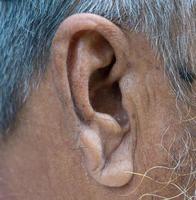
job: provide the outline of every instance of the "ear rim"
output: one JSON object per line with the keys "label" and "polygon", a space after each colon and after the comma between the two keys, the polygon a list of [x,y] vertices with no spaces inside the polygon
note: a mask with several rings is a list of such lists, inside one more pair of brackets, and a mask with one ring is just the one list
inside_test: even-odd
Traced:
{"label": "ear rim", "polygon": [[[63,21],[59,27],[59,28],[56,33],[52,43],[52,50],[56,45],[54,44],[57,44],[57,46],[60,46],[60,41],[70,41],[72,37],[72,36],[81,31],[94,31],[98,33],[106,39],[109,43],[113,49],[116,56],[116,60],[119,62],[122,62],[122,66],[124,66],[123,63],[124,59],[129,55],[129,48],[128,43],[126,39],[122,40],[122,38],[127,38],[124,32],[117,26],[113,23],[107,19],[101,16],[94,14],[82,13],[80,14],[75,14],[69,17]],[[124,71],[123,67],[122,67],[118,69],[120,70],[118,71]],[[118,41],[121,41],[121,45],[120,47]],[[124,47],[125,48],[121,48],[121,46]],[[74,21],[75,23],[72,22]]]}

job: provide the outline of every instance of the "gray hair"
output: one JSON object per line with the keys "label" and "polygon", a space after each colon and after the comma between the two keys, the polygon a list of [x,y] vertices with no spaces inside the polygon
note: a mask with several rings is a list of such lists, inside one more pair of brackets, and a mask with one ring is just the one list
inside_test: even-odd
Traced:
{"label": "gray hair", "polygon": [[166,71],[170,79],[177,96],[193,105],[195,102],[190,100],[189,95],[195,95],[192,87],[192,83],[196,76],[194,43],[195,41],[196,0],[114,0],[32,0],[6,0],[0,2],[0,132],[5,133],[16,117],[18,111],[24,103],[29,94],[32,87],[37,84],[39,79],[46,69],[48,59],[50,55],[50,49],[53,37],[60,23],[67,17],[75,13],[92,13],[100,15],[108,19],[124,29],[132,31],[144,33],[152,43],[153,48],[157,49],[157,55],[164,59]]}

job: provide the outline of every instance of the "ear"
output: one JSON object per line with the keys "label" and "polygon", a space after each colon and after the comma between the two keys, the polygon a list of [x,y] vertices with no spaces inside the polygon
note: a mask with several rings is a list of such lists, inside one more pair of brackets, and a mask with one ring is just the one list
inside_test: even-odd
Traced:
{"label": "ear", "polygon": [[[130,122],[129,117],[123,104],[123,98],[121,88],[119,82],[126,72],[128,64],[127,60],[129,52],[128,44],[126,36],[119,28],[109,21],[102,17],[90,14],[79,14],[70,17],[61,24],[54,38],[52,49],[52,56],[55,68],[59,75],[60,92],[63,93],[69,89],[74,107],[80,123],[80,146],[84,153],[87,170],[92,177],[101,184],[115,187],[122,186],[129,182],[131,178],[131,174],[126,171],[133,171],[132,152],[132,139],[130,135]],[[63,82],[65,74],[68,78],[68,88]]]}

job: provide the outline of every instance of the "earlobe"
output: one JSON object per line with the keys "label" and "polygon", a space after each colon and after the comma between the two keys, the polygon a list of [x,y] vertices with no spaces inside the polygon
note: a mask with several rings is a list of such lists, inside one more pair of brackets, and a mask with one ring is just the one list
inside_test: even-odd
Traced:
{"label": "earlobe", "polygon": [[[66,62],[69,85],[73,103],[77,111],[77,115],[82,127],[80,131],[80,142],[84,155],[87,169],[92,177],[101,184],[108,186],[115,187],[124,186],[133,176],[125,171],[133,171],[132,154],[132,140],[130,134],[130,121],[122,102],[123,102],[119,81],[127,70],[126,53],[128,50],[126,38],[120,29],[106,19],[95,15],[83,14],[72,17],[63,23],[58,31],[54,44],[61,55],[66,52],[67,58]],[[64,37],[67,37],[67,45],[63,45]],[[119,45],[118,41],[121,41],[124,49]]]}

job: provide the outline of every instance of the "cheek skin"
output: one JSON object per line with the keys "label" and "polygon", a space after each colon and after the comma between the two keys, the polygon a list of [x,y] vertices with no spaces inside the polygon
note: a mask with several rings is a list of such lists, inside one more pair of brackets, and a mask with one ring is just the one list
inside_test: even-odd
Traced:
{"label": "cheek skin", "polygon": [[[154,190],[158,190],[165,186],[158,183],[168,182],[171,177],[172,170],[168,170],[168,167],[175,167],[174,160],[170,158],[169,153],[177,153],[181,148],[181,144],[177,144],[173,141],[180,139],[184,132],[184,127],[178,123],[180,119],[176,107],[176,99],[171,90],[168,80],[161,68],[149,66],[149,68],[145,66],[141,69],[134,70],[133,68],[130,68],[129,72],[125,75],[121,81],[121,86],[127,111],[131,120],[130,124],[135,124],[136,130],[136,144],[134,162],[134,171],[141,175],[135,175],[131,184],[135,189],[137,185],[141,185],[138,188],[139,193],[151,192]],[[172,186],[168,186],[160,192],[163,196],[176,194],[180,193]],[[144,174],[152,179],[141,177]],[[178,179],[176,183],[180,183]],[[171,152],[167,151],[169,148]]]}

